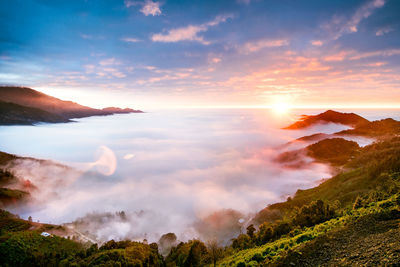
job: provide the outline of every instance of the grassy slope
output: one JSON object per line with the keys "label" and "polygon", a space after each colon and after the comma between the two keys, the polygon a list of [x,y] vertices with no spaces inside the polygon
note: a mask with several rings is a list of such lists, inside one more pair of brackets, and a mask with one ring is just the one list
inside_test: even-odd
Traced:
{"label": "grassy slope", "polygon": [[[391,238],[394,234],[399,237],[399,229],[398,225],[392,226],[400,219],[400,209],[399,205],[400,195],[396,194],[391,197],[382,201],[374,202],[370,203],[368,207],[354,210],[348,210],[338,217],[312,227],[301,229],[297,229],[275,241],[267,243],[263,245],[248,249],[238,251],[220,261],[219,266],[268,266],[272,265],[287,266],[292,262],[297,266],[315,266],[330,261],[334,262],[340,260],[344,261],[356,260],[349,255],[353,252],[358,252],[360,259],[367,260],[385,256],[379,249],[385,242],[389,242],[393,252],[398,249],[400,244],[398,240]],[[390,240],[377,240],[370,246],[378,248],[373,253],[373,258],[369,258],[366,254],[364,258],[360,257],[367,251],[357,250],[360,246],[352,241],[359,239],[374,239],[372,235],[376,235],[383,232],[388,234],[384,237]],[[390,226],[383,229],[376,227],[379,222],[383,228],[386,221],[390,221]],[[339,247],[343,247],[347,245],[347,249],[337,251]],[[337,258],[334,253],[341,254],[342,258]],[[398,262],[396,256],[390,263]],[[332,240],[336,240],[337,244],[331,244]],[[330,258],[323,257],[331,254]],[[344,236],[344,232],[349,234]],[[318,247],[318,251],[313,250]],[[319,255],[318,261],[316,254]]]}
{"label": "grassy slope", "polygon": [[375,214],[371,214],[360,218],[351,222],[347,225],[338,228],[324,235],[318,237],[314,240],[308,243],[303,244],[297,251],[288,252],[279,260],[274,264],[277,266],[287,266],[291,265],[302,266],[319,266],[323,265],[336,266],[344,266],[367,265],[372,266],[396,264],[400,262],[399,246],[400,234],[399,224],[400,220],[397,216],[386,218],[381,218]]}

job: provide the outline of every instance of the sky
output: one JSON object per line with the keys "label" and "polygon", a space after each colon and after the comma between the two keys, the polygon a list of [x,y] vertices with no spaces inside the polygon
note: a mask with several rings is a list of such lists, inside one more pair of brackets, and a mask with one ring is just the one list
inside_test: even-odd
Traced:
{"label": "sky", "polygon": [[153,0],[0,0],[0,84],[27,86],[57,97],[96,107],[115,105],[142,109],[188,107],[257,107],[287,105],[302,107],[397,107],[400,102],[400,0],[341,0],[331,1],[309,0],[236,0],[223,1],[193,0],[189,1]]}

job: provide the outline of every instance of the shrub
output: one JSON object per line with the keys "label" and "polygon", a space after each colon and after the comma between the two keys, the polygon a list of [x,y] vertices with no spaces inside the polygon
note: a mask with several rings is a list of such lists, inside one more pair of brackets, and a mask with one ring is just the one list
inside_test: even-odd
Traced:
{"label": "shrub", "polygon": [[314,239],[314,236],[310,234],[304,234],[300,236],[296,239],[296,242],[297,244],[301,243]]}
{"label": "shrub", "polygon": [[257,262],[261,262],[265,259],[264,258],[260,253],[256,253],[256,255],[255,253],[251,259],[252,260]]}

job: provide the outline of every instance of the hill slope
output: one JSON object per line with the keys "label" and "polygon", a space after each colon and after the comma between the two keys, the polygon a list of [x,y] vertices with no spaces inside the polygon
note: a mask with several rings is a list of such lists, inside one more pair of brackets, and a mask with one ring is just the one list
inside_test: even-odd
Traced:
{"label": "hill slope", "polygon": [[60,116],[65,119],[78,118],[100,115],[111,115],[117,113],[131,113],[136,112],[140,113],[142,111],[130,109],[109,108],[101,109],[96,109],[81,105],[71,101],[64,101],[29,88],[23,87],[18,87],[2,86],[0,89],[0,101],[14,103],[22,106],[34,108],[42,110],[46,112]]}
{"label": "hill slope", "polygon": [[325,123],[334,123],[346,125],[351,127],[355,127],[369,122],[368,120],[354,113],[344,113],[338,112],[331,110],[329,110],[317,115],[303,115],[301,119],[293,124],[283,129],[290,129],[292,130],[306,128],[312,126],[316,124]]}
{"label": "hill slope", "polygon": [[384,266],[399,264],[400,260],[399,248],[400,232],[399,224],[400,219],[396,218],[384,219],[374,216],[366,216],[344,227],[333,231],[325,236],[321,236],[306,244],[297,251],[289,253],[273,266],[371,266],[385,265]]}
{"label": "hill slope", "polygon": [[[61,237],[53,233],[59,233],[63,235],[69,230],[59,225],[44,224],[23,220],[8,212],[0,209],[0,258],[1,266],[109,266],[165,266],[162,256],[158,252],[158,247],[156,243],[149,244],[131,241],[124,241],[116,242],[113,240],[109,241],[99,248],[97,244],[82,244],[75,241],[73,236],[72,240]],[[41,236],[42,231],[45,231],[53,234],[49,236]]]}
{"label": "hill slope", "polygon": [[52,113],[36,108],[29,107],[23,106],[17,104],[0,101],[0,125],[31,125],[40,122],[56,123],[61,122],[69,122],[70,120],[60,115]]}
{"label": "hill slope", "polygon": [[335,134],[342,135],[352,135],[370,137],[378,137],[394,135],[400,133],[400,122],[395,120],[391,118],[386,119],[378,120],[359,125],[353,129],[345,130]]}

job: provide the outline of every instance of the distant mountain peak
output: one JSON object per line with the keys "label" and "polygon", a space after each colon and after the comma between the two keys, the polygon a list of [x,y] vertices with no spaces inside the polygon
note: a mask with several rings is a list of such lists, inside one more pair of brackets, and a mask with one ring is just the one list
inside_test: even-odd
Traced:
{"label": "distant mountain peak", "polygon": [[143,112],[139,110],[135,110],[130,108],[125,108],[121,109],[123,108],[113,107],[106,107],[108,108],[103,108],[102,110],[107,112],[111,112],[116,114],[129,113],[141,113]]}
{"label": "distant mountain peak", "polygon": [[300,120],[285,128],[286,129],[301,129],[309,127],[315,125],[315,124],[334,123],[345,125],[352,127],[354,127],[365,124],[370,122],[368,120],[354,113],[345,113],[339,112],[332,110],[328,110],[324,112],[317,115],[302,115]]}

